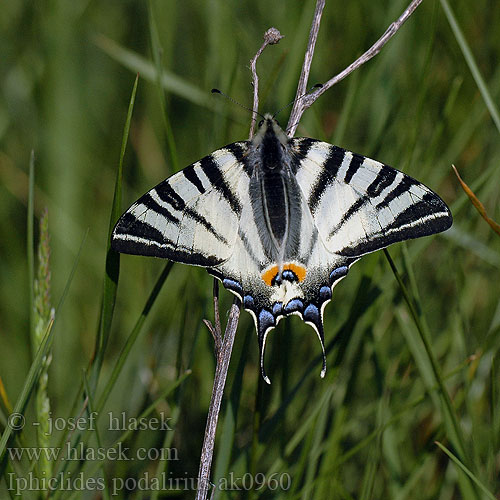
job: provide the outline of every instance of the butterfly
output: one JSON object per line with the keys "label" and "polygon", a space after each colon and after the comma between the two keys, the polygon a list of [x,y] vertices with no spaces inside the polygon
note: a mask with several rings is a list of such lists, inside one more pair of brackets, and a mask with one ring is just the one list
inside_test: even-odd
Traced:
{"label": "butterfly", "polygon": [[283,317],[296,314],[313,327],[320,341],[323,353],[322,378],[326,372],[323,319],[325,306],[331,300],[334,286],[347,275],[351,265],[364,255],[400,241],[430,235],[448,229],[452,223],[451,211],[437,194],[413,178],[380,162],[312,138],[289,138],[271,115],[266,114],[259,125],[259,130],[251,140],[229,144],[171,176],[146,193],[121,216],[112,232],[112,248],[118,252],[158,257],[204,267],[241,301],[254,320],[259,343],[261,372],[266,382],[271,383],[264,370],[264,353],[267,336]]}

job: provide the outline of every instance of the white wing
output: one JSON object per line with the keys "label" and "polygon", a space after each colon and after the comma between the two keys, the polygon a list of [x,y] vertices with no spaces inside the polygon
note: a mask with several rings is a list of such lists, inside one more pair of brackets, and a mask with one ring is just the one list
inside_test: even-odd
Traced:
{"label": "white wing", "polygon": [[327,249],[333,253],[349,257],[356,257],[385,247],[396,242],[437,233],[448,229],[452,222],[452,216],[447,206],[437,194],[413,178],[382,163],[332,145],[311,139],[297,138],[292,140],[292,146],[296,153],[297,165],[296,178],[305,196],[317,227]]}
{"label": "white wing", "polygon": [[115,226],[112,237],[112,247],[118,252],[167,258],[180,262],[208,267],[220,264],[231,256],[236,238],[242,209],[241,197],[248,189],[249,178],[244,159],[248,146],[246,142],[239,142],[227,146],[191,165],[162,182],[145,194],[124,213]]}

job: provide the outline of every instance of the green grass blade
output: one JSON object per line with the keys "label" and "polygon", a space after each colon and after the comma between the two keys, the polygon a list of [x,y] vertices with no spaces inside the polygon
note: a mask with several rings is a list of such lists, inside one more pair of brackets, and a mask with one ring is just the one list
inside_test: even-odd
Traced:
{"label": "green grass blade", "polygon": [[156,81],[161,110],[161,114],[164,125],[167,142],[167,153],[170,163],[173,172],[177,172],[179,168],[175,141],[170,121],[168,117],[167,109],[167,105],[164,92],[162,85],[162,77],[163,71],[161,54],[163,53],[158,33],[158,29],[153,11],[152,0],[148,0],[148,11],[150,30],[150,40],[154,63],[156,71]]}
{"label": "green grass blade", "polygon": [[[88,402],[87,411],[88,415],[92,415],[95,411],[88,380],[84,370],[82,374],[84,388],[88,398]],[[103,490],[103,497],[105,500],[109,500],[110,496],[104,468],[104,462],[100,461],[99,465],[101,470],[104,481],[105,486]],[[100,450],[104,450],[99,430],[97,425],[93,431],[95,433],[97,444]]]}
{"label": "green grass blade", "polygon": [[[13,414],[23,414],[33,389],[38,379],[39,374],[42,367],[44,358],[51,347],[54,333],[54,326],[66,297],[73,279],[87,235],[86,233],[81,243],[79,252],[76,258],[67,281],[60,300],[54,315],[54,321],[50,324],[37,352],[24,383],[22,391],[17,400],[13,410]],[[7,444],[13,433],[12,427],[8,425],[5,429],[0,439],[0,476],[3,472],[5,464],[3,460]]]}
{"label": "green grass blade", "polygon": [[493,449],[497,450],[500,445],[500,400],[499,393],[500,393],[498,381],[500,376],[500,372],[498,363],[500,356],[498,351],[493,358],[491,363],[490,384],[491,384],[490,393],[491,422],[493,422],[493,437],[492,441]]}
{"label": "green grass blade", "polygon": [[162,288],[164,283],[168,276],[173,266],[173,262],[169,261],[155,284],[138,319],[123,348],[114,367],[110,377],[100,398],[97,407],[98,414],[100,413],[108,398],[132,348],[135,343],[145,321]]}
{"label": "green grass blade", "polygon": [[342,448],[342,440],[347,414],[347,408],[344,404],[337,408],[330,424],[330,431],[327,439],[323,441],[324,447],[323,454],[323,458],[320,465],[318,477],[318,484],[316,492],[317,498],[328,498],[330,491],[332,479],[338,478],[338,471],[337,464]]}
{"label": "green grass blade", "polygon": [[478,487],[486,496],[489,500],[496,500],[496,498],[484,485],[463,463],[463,462],[444,446],[440,442],[436,441],[435,444],[456,464]]}
{"label": "green grass blade", "polygon": [[34,278],[35,274],[34,267],[34,197],[35,175],[34,165],[35,163],[35,157],[33,149],[30,156],[29,169],[28,192],[27,228],[27,252],[28,272],[29,294],[29,314],[30,336],[32,347],[35,345],[34,340]]}
{"label": "green grass blade", "polygon": [[500,132],[500,114],[492,98],[488,88],[480,72],[474,57],[455,16],[447,0],[440,0],[444,11],[453,32],[471,72],[472,75],[477,85],[492,119],[495,124],[498,131]]}
{"label": "green grass blade", "polygon": [[[156,476],[159,481],[161,479],[162,475],[166,475],[168,466],[168,460],[162,460],[158,462],[156,470]],[[162,445],[162,449],[170,449],[170,446],[173,440],[174,435],[174,431],[164,432],[164,439]],[[177,406],[173,409],[171,419],[172,427],[176,427],[180,413],[180,406]],[[159,497],[159,490],[154,490],[151,496],[151,500],[157,500]]]}
{"label": "green grass blade", "polygon": [[[389,427],[397,423],[402,417],[411,412],[415,412],[418,406],[422,404],[427,397],[427,390],[426,392],[409,403],[399,411],[391,416],[387,421],[373,431],[342,455],[336,459],[336,467],[340,466],[362,450]],[[463,370],[467,367],[468,363],[464,362],[463,364],[445,375],[445,380],[446,380],[454,376],[459,372]],[[439,386],[435,385],[430,390],[437,390]]]}
{"label": "green grass blade", "polygon": [[106,271],[104,280],[102,304],[98,332],[96,339],[95,349],[90,380],[90,386],[93,392],[95,391],[106,348],[110,333],[116,298],[118,284],[120,261],[120,254],[111,249],[111,234],[115,224],[121,214],[122,177],[123,169],[123,162],[130,129],[132,115],[138,84],[138,76],[137,74],[134,84],[129,104],[127,116],[123,132],[122,142],[113,198],[108,231],[106,253]]}
{"label": "green grass blade", "polygon": [[[158,279],[150,294],[142,311],[136,323],[123,348],[113,369],[110,377],[98,401],[97,407],[98,421],[104,406],[118,378],[132,348],[135,343],[145,321],[164,283],[170,272],[173,263],[169,262]],[[81,399],[83,384],[81,384],[78,391],[70,414],[73,415]],[[62,436],[59,445],[61,448],[67,439],[68,430]],[[74,438],[78,443],[81,437],[81,433],[76,433]],[[64,472],[69,462],[65,461],[63,467]]]}
{"label": "green grass blade", "polygon": [[[112,40],[102,35],[94,37],[95,43],[112,58],[130,70],[140,74],[141,77],[153,83],[157,81],[157,72],[153,64],[139,55],[129,50],[124,48]],[[209,97],[208,92],[198,88],[188,81],[170,72],[163,70],[161,77],[161,81],[163,88],[193,103],[208,109],[213,109],[213,104]]]}
{"label": "green grass blade", "polygon": [[317,481],[317,471],[323,457],[322,443],[327,432],[328,428],[328,422],[330,407],[330,401],[326,400],[320,410],[317,418],[315,422],[311,427],[310,432],[312,438],[310,450],[308,456],[303,489],[303,498],[308,498],[314,490],[315,484]]}
{"label": "green grass blade", "polygon": [[433,385],[431,381],[437,385],[440,398],[442,404],[440,405],[445,426],[449,438],[454,445],[464,461],[471,462],[463,433],[461,428],[454,408],[447,390],[436,359],[432,350],[430,342],[430,335],[426,323],[418,312],[414,302],[411,297],[388,251],[384,248],[384,252],[393,273],[397,281],[418,332],[423,349],[414,342],[414,350],[410,348],[413,354],[417,356],[416,362],[429,388]]}
{"label": "green grass blade", "polygon": [[432,369],[434,379],[439,387],[439,391],[445,400],[447,411],[453,423],[454,429],[454,434],[453,441],[462,456],[465,456],[465,444],[457,418],[447,391],[444,384],[440,371],[430,345],[428,332],[427,332],[413,301],[388,251],[384,248],[384,252],[393,273],[398,283],[413,320],[419,333],[425,349],[428,361]]}

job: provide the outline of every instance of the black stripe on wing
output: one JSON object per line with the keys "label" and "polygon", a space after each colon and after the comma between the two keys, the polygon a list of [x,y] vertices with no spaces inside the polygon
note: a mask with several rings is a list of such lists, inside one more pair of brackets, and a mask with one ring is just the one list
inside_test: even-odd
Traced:
{"label": "black stripe on wing", "polygon": [[139,238],[145,241],[151,241],[153,245],[174,244],[170,241],[167,241],[159,230],[139,220],[132,213],[126,212],[119,220],[113,231],[113,235],[114,237],[112,243],[113,249],[120,251],[128,245],[130,241]]}
{"label": "black stripe on wing", "polygon": [[405,240],[412,239],[437,233],[447,230],[452,224],[452,215],[445,203],[436,195],[431,192],[427,192],[421,200],[410,205],[404,210],[389,224],[383,228],[381,234],[377,234],[362,240],[354,245],[346,247],[336,253],[344,256],[353,257],[358,256],[384,248],[391,244]]}
{"label": "black stripe on wing", "polygon": [[205,217],[194,210],[188,207],[183,210],[183,214],[189,217],[201,225],[221,242],[227,245],[229,244],[226,238],[217,231],[213,226]]}
{"label": "black stripe on wing", "polygon": [[238,198],[228,185],[222,173],[218,164],[211,154],[200,161],[200,166],[203,171],[212,184],[213,187],[226,199],[234,213],[235,213],[240,217],[242,208]]}
{"label": "black stripe on wing", "polygon": [[[322,166],[322,170],[311,190],[309,197],[308,204],[312,212],[314,213],[325,191],[337,177],[338,172],[344,160],[346,153],[350,153],[352,156],[344,177],[343,182],[349,184],[354,176],[362,166],[366,158],[365,156],[355,153],[349,152],[342,148],[332,145],[327,158]],[[371,184],[367,187],[367,195],[372,198],[377,196],[394,181],[397,171],[389,166],[381,164],[381,169]],[[358,202],[352,207],[354,211],[369,200],[364,197],[363,202]],[[344,219],[348,219],[353,213],[347,213]]]}
{"label": "black stripe on wing", "polygon": [[393,183],[395,179],[397,174],[397,170],[386,165],[382,164],[381,168],[373,182],[369,185],[367,189],[367,193],[369,196],[374,198],[380,195],[384,189],[388,187]]}
{"label": "black stripe on wing", "polygon": [[[248,172],[245,155],[247,148],[246,143],[233,143],[189,166],[159,184],[144,195],[119,219],[113,231],[112,246],[118,252],[167,258],[177,261],[206,267],[217,265],[227,259],[232,251],[232,243],[237,236],[237,226],[234,222],[239,218],[242,209],[238,194],[235,189],[240,175],[246,176]],[[221,214],[229,209],[233,212],[227,214],[228,220],[222,223]],[[209,205],[208,210],[203,205],[208,201]],[[226,207],[225,200],[230,208]]]}
{"label": "black stripe on wing", "polygon": [[143,222],[127,211],[119,220],[114,229],[111,245],[114,251],[135,255],[139,255],[173,259],[180,262],[186,262],[194,265],[209,266],[220,264],[220,259],[215,256],[194,253],[191,248],[182,247],[167,238],[157,229]]}
{"label": "black stripe on wing", "polygon": [[248,176],[251,177],[253,170],[252,166],[248,160],[247,155],[248,147],[248,143],[241,142],[237,142],[228,145],[224,148],[231,152],[235,157],[240,164],[240,165]]}
{"label": "black stripe on wing", "polygon": [[177,226],[180,224],[180,220],[174,215],[165,207],[156,202],[151,195],[150,192],[148,192],[140,198],[137,204],[142,204],[148,208],[146,209],[150,209],[166,218],[170,222]]}
{"label": "black stripe on wing", "polygon": [[291,140],[292,166],[291,164],[292,171],[295,175],[300,166],[301,162],[307,155],[312,145],[318,141],[314,139],[306,138],[294,138]]}
{"label": "black stripe on wing", "polygon": [[412,186],[420,185],[421,183],[411,177],[405,174],[404,176],[397,186],[386,195],[383,200],[376,205],[376,209],[381,209],[387,207],[392,201],[400,196],[406,192],[409,191]]}
{"label": "black stripe on wing", "polygon": [[[153,197],[151,193],[155,192],[160,200],[168,204],[177,211],[181,211],[183,215],[188,217],[197,222],[224,244],[228,244],[227,239],[216,230],[210,222],[205,217],[186,205],[181,196],[177,194],[169,184],[168,179],[158,185],[139,199],[136,205],[144,205],[146,210],[150,210],[164,217],[168,222],[173,224],[179,228],[181,220],[169,211],[165,206],[158,203]],[[120,219],[117,229],[124,234],[128,231],[133,230],[132,226],[143,225],[153,228],[147,224],[141,221],[138,217],[133,216]]]}
{"label": "black stripe on wing", "polygon": [[175,210],[182,211],[185,207],[185,202],[183,198],[174,190],[170,184],[169,180],[167,180],[157,185],[154,189],[162,201],[171,205]]}
{"label": "black stripe on wing", "polygon": [[334,180],[335,180],[345,155],[346,151],[342,148],[333,145],[326,160],[322,166],[323,168],[314,185],[309,196],[308,204],[312,212],[314,213],[324,192]]}
{"label": "black stripe on wing", "polygon": [[328,237],[330,238],[336,233],[360,210],[369,203],[370,199],[368,196],[362,196],[355,201],[344,214],[338,224],[332,228],[330,232]]}
{"label": "black stripe on wing", "polygon": [[352,153],[352,157],[348,168],[345,175],[344,182],[348,184],[349,184],[353,177],[361,166],[365,159],[365,157],[361,155],[356,153]]}
{"label": "black stripe on wing", "polygon": [[201,194],[203,194],[206,190],[196,172],[195,167],[196,164],[192,164],[182,170],[182,172],[185,178],[193,184],[199,192]]}

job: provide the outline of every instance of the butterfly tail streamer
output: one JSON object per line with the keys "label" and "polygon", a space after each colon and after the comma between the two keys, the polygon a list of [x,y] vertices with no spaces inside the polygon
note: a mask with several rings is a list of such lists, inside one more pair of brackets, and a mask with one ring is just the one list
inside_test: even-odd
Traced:
{"label": "butterfly tail streamer", "polygon": [[320,312],[318,309],[318,314],[314,313],[307,314],[308,310],[306,309],[304,316],[304,321],[313,327],[317,335],[321,345],[322,353],[322,368],[320,374],[320,378],[325,378],[327,366],[326,363],[325,338],[324,335],[323,320]]}
{"label": "butterfly tail streamer", "polygon": [[258,342],[259,346],[259,350],[260,366],[261,374],[266,383],[270,385],[272,383],[266,373],[264,363],[265,347],[267,336],[272,329],[276,326],[276,321],[274,316],[268,310],[262,309],[259,314],[257,321]]}

